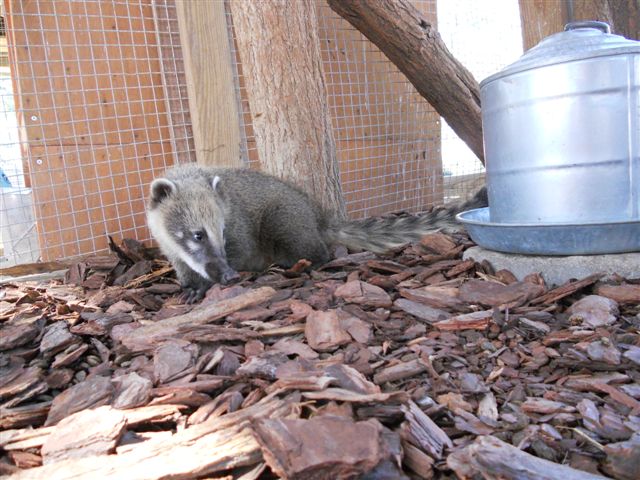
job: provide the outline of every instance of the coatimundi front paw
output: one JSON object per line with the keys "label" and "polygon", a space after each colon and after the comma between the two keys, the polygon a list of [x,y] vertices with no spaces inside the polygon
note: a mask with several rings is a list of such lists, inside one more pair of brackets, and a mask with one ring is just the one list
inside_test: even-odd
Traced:
{"label": "coatimundi front paw", "polygon": [[211,286],[213,286],[213,282],[204,281],[196,283],[191,283],[186,285],[182,285],[183,292],[180,298],[185,302],[183,303],[192,304],[198,302],[203,299],[206,293]]}
{"label": "coatimundi front paw", "polygon": [[[203,299],[207,292],[216,282],[208,280],[196,274],[192,274],[188,279],[184,280],[181,284],[183,291],[182,297],[185,303],[191,304],[199,301]],[[239,274],[232,269],[229,269],[219,275],[218,282],[224,285],[235,282],[240,278]]]}

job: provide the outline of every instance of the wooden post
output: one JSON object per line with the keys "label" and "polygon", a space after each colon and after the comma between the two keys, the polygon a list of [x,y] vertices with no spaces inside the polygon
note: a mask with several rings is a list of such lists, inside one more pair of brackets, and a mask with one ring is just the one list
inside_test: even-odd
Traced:
{"label": "wooden post", "polygon": [[525,0],[519,0],[524,49],[527,50],[534,46],[544,38],[555,33],[563,31],[565,24],[571,21],[595,20],[607,22],[611,26],[612,32],[630,39],[640,40],[640,3],[636,0],[575,0],[571,1]]}
{"label": "wooden post", "polygon": [[478,83],[467,69],[451,55],[434,26],[407,0],[327,0],[330,7],[361,32],[379,48],[404,74],[420,93],[448,123],[479,159],[484,162],[479,90]]}
{"label": "wooden post", "polygon": [[519,0],[523,46],[525,51],[533,47],[544,38],[552,34],[562,31],[564,26],[568,22],[567,1],[554,1],[550,2],[543,0]]}
{"label": "wooden post", "polygon": [[257,1],[231,0],[231,8],[236,34],[237,47],[240,54],[260,162],[265,171],[288,180],[306,190],[325,207],[344,218],[345,212],[339,178],[335,144],[330,118],[319,43],[315,0],[263,0]]}
{"label": "wooden post", "polygon": [[197,162],[206,165],[232,167],[238,167],[243,165],[240,153],[240,122],[233,74],[231,50],[225,15],[224,0],[206,1],[176,0],[176,8],[182,48]]}
{"label": "wooden post", "polygon": [[573,0],[573,9],[569,11],[570,15],[568,21],[597,20],[606,22],[610,25],[612,33],[624,36],[629,39],[640,40],[640,2],[637,0]]}

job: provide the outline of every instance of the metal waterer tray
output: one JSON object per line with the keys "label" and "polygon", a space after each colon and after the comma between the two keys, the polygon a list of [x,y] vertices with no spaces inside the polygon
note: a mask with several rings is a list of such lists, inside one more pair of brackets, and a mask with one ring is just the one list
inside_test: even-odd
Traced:
{"label": "metal waterer tray", "polygon": [[463,223],[472,239],[480,246],[493,250],[510,253],[545,255],[573,255],[606,254],[640,251],[640,221],[634,221],[582,224],[504,224],[491,222],[489,207],[461,212],[456,218]]}

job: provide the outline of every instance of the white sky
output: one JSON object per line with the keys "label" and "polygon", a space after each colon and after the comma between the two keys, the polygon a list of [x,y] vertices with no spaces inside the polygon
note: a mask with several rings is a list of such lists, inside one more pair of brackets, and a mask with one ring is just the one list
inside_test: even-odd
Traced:
{"label": "white sky", "polygon": [[[518,59],[522,54],[522,42],[518,0],[437,0],[438,30],[452,54],[467,67],[478,81],[480,81]],[[482,167],[476,157],[443,121],[442,132],[442,156],[444,170],[456,175],[478,172]]]}

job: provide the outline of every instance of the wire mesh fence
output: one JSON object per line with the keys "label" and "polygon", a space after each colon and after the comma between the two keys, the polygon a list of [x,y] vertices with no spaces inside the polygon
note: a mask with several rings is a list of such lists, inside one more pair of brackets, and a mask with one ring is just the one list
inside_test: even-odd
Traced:
{"label": "wire mesh fence", "polygon": [[[437,5],[438,30],[451,53],[469,69],[476,79],[480,81],[518,59],[523,51],[518,0],[493,0],[489,2],[477,2],[472,9],[469,0],[440,0]],[[443,119],[442,126],[442,156],[445,191],[445,201],[462,200],[484,183],[484,168],[478,159]]]}
{"label": "wire mesh fence", "polygon": [[[2,12],[6,27],[0,34],[0,268],[14,264],[71,257],[107,249],[107,235],[150,240],[143,211],[149,182],[167,167],[178,162],[196,161],[175,0],[35,0],[28,2],[6,2],[9,10]],[[351,217],[363,217],[401,210],[417,211],[464,195],[476,185],[450,180],[470,176],[477,179],[482,170],[476,158],[457,143],[452,132],[442,129],[440,117],[375,46],[318,0],[317,5],[322,59],[346,205]],[[517,55],[517,46],[498,57],[490,45],[476,41],[479,37],[517,44],[520,38],[517,0],[499,0],[499,7],[459,0],[414,0],[415,4],[430,21],[440,24],[446,43],[477,76],[494,72]],[[226,19],[231,42],[242,135],[242,156],[251,168],[260,168],[242,69],[234,44],[233,19],[227,7]],[[492,29],[497,18],[510,28]]]}
{"label": "wire mesh fence", "polygon": [[[323,2],[318,2],[318,16],[323,63],[340,168],[341,179],[347,210],[352,217],[367,217],[400,210],[419,211],[434,203],[442,203],[442,183],[439,117],[431,106],[416,92],[414,87],[380,51],[359,32],[336,14]],[[422,0],[412,2],[430,22],[436,23],[436,0]]]}
{"label": "wire mesh fence", "polygon": [[[7,14],[8,49],[13,92],[4,95],[5,115],[15,122],[11,138],[3,142],[2,167],[12,188],[3,190],[3,219],[2,240],[6,264],[74,256],[106,249],[108,233],[145,239],[149,237],[145,224],[144,201],[147,186],[154,176],[181,157],[192,157],[189,116],[174,8],[170,1],[117,0],[57,1],[38,0],[30,2],[10,2]],[[9,104],[13,97],[16,104],[12,112]]]}

